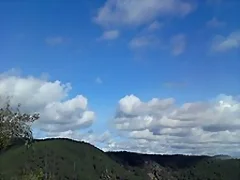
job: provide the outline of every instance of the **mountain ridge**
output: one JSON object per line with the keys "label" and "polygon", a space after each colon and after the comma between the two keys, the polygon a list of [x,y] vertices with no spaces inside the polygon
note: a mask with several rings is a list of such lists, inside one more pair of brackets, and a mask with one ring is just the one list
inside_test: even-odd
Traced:
{"label": "mountain ridge", "polygon": [[28,149],[20,142],[9,148],[0,154],[0,171],[3,180],[15,177],[20,180],[24,170],[25,171],[35,172],[34,171],[41,169],[45,175],[54,179],[71,179],[96,180],[109,179],[113,180],[117,179],[134,180],[162,180],[166,179],[171,180],[196,180],[240,180],[240,160],[236,159],[229,159],[223,160],[207,156],[174,155],[144,154],[124,151],[112,152],[105,152],[91,144],[81,141],[64,138],[51,138],[49,139],[38,139],[34,140],[32,146]]}

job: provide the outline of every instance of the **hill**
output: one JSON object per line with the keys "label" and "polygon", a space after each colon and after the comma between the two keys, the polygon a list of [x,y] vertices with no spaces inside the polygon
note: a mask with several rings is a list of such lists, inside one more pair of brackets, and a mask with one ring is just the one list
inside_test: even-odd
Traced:
{"label": "hill", "polygon": [[41,168],[44,172],[45,176],[50,177],[53,179],[82,179],[86,180],[111,179],[131,179],[136,180],[145,178],[143,177],[138,177],[125,169],[113,160],[106,154],[102,151],[87,143],[74,141],[67,139],[47,139],[49,140],[34,141],[32,148],[28,149],[22,145],[13,146],[5,152],[1,153],[0,158],[0,171],[5,179],[9,179],[13,177],[20,177],[26,171],[30,171],[34,172]]}
{"label": "hill", "polygon": [[104,152],[97,148],[87,143],[74,141],[67,139],[50,139],[46,140],[35,140],[31,148],[27,149],[25,148],[20,141],[4,152],[1,152],[0,157],[0,168],[1,178],[8,180],[12,178],[19,179],[19,180],[24,179],[24,174],[31,172],[38,172],[40,169],[43,177],[38,179],[60,179],[97,180],[107,179],[112,180],[182,180],[240,180],[240,160],[234,159],[222,159],[205,156],[164,155],[153,155],[124,152]]}
{"label": "hill", "polygon": [[108,152],[109,156],[117,162],[124,165],[124,167],[128,169],[132,169],[136,167],[140,167],[146,172],[157,180],[161,179],[162,180],[240,180],[240,159],[226,158],[222,159],[217,158],[208,156],[198,156],[176,155],[160,155],[144,154],[125,152]]}
{"label": "hill", "polygon": [[232,159],[232,157],[228,155],[217,155],[213,156],[213,158],[218,159],[225,160]]}

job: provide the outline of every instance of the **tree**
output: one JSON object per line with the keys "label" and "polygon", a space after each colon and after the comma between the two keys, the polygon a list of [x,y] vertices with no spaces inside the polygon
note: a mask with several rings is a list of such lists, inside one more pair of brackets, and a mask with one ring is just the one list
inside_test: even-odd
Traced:
{"label": "tree", "polygon": [[39,119],[39,114],[37,113],[32,114],[22,113],[20,111],[20,103],[15,109],[10,106],[10,101],[8,100],[6,104],[1,108],[0,109],[0,150],[6,149],[5,148],[9,145],[10,145],[12,140],[15,139],[19,139],[24,140],[28,145],[33,139],[31,127],[31,124],[38,119]]}

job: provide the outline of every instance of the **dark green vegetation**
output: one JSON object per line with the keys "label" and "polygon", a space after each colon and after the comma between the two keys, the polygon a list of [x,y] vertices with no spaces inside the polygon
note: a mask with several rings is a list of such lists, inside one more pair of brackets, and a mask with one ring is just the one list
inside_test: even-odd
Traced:
{"label": "dark green vegetation", "polygon": [[15,141],[13,145],[0,153],[0,167],[1,179],[32,179],[30,180],[44,179],[59,180],[64,179],[95,180],[106,179],[113,180],[119,179],[132,180],[187,180],[240,180],[240,160],[234,159],[221,159],[213,157],[203,156],[164,155],[151,155],[123,152],[111,152],[105,153],[91,145],[83,142],[78,142],[67,139],[47,139],[49,140],[34,141],[31,147],[27,149],[20,141]]}
{"label": "dark green vegetation", "polygon": [[195,156],[173,155],[150,155],[134,153],[126,152],[108,152],[109,156],[119,163],[122,164],[129,169],[139,168],[144,169],[146,173],[152,177],[158,180],[204,180],[240,180],[240,159],[236,159],[224,158],[224,160],[220,158],[205,156]]}
{"label": "dark green vegetation", "polygon": [[[106,154],[102,151],[89,144],[82,142],[77,142],[72,140],[66,139],[48,139],[50,140],[35,141],[30,148],[26,149],[26,147],[22,145],[18,146],[14,146],[1,154],[0,157],[0,171],[2,175],[5,179],[9,179],[14,178],[18,179],[28,172],[35,172],[41,170],[44,176],[43,180],[44,179],[72,179],[70,180],[78,179],[82,180],[115,179],[132,179],[134,180],[143,179],[143,177],[138,177],[131,172],[129,172],[113,160]],[[41,177],[38,179],[42,179]]]}

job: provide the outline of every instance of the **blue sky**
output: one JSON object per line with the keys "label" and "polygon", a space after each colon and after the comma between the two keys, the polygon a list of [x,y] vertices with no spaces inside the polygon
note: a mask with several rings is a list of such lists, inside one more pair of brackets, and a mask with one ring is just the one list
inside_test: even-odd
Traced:
{"label": "blue sky", "polygon": [[209,101],[223,94],[227,96],[235,97],[239,95],[240,83],[240,29],[239,12],[240,4],[239,0],[208,0],[204,1],[162,0],[139,1],[133,0],[118,1],[109,0],[91,1],[93,0],[73,1],[62,0],[36,1],[10,1],[0,1],[0,59],[1,63],[0,72],[4,73],[13,68],[21,70],[21,78],[32,76],[39,78],[44,74],[48,76],[48,82],[60,81],[64,83],[71,83],[72,88],[67,97],[72,98],[79,94],[81,94],[88,99],[88,106],[96,115],[96,120],[90,128],[84,130],[93,129],[94,132],[103,133],[115,114],[119,99],[132,94],[146,102],[153,98],[163,99],[168,98],[175,98],[177,107],[187,102]]}

